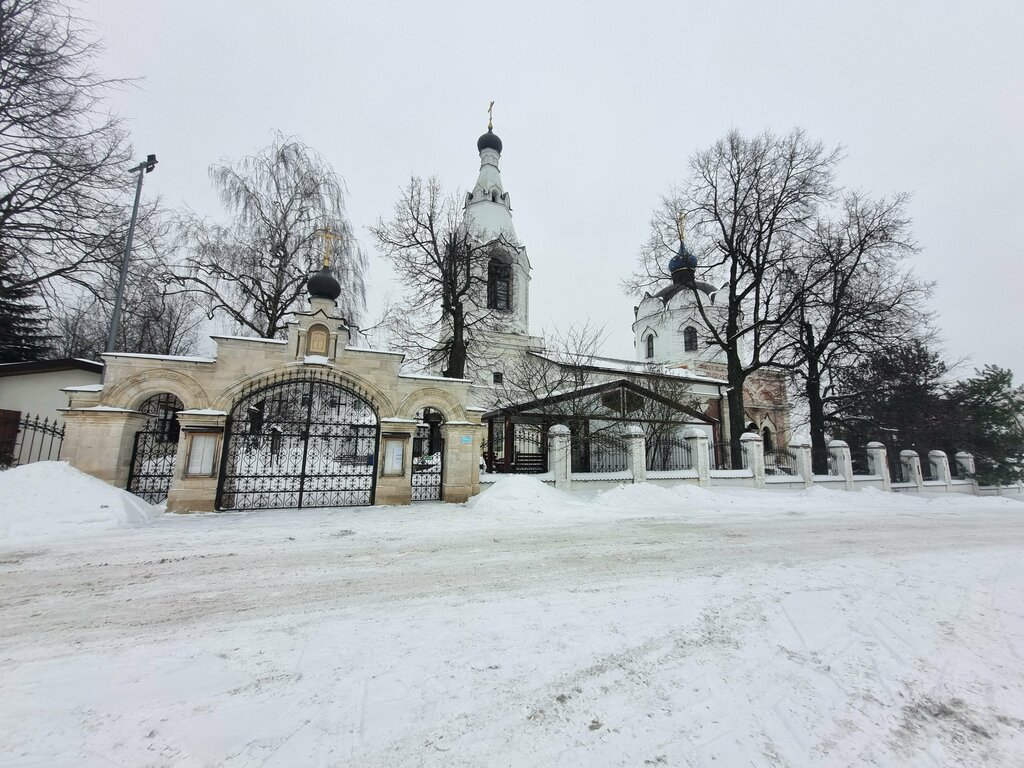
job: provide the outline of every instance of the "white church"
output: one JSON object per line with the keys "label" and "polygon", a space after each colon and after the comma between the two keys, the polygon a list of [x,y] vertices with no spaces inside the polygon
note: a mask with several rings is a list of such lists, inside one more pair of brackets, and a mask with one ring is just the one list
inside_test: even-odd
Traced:
{"label": "white church", "polygon": [[[489,336],[489,352],[470,369],[476,401],[489,409],[483,418],[488,427],[487,451],[488,469],[495,471],[543,471],[544,437],[547,426],[570,415],[586,412],[591,424],[580,424],[580,449],[574,448],[574,471],[596,471],[594,465],[607,469],[611,464],[599,460],[597,447],[586,445],[585,432],[615,432],[623,424],[644,420],[646,401],[661,401],[669,390],[680,408],[674,414],[664,402],[655,415],[647,408],[646,417],[677,422],[679,428],[697,426],[707,431],[711,443],[718,447],[713,462],[720,469],[728,466],[727,452],[721,450],[730,440],[725,393],[728,387],[724,351],[709,343],[697,299],[710,320],[722,311],[716,287],[696,279],[697,260],[682,241],[668,266],[673,281],[654,294],[647,293],[634,311],[634,359],[593,356],[567,358],[545,349],[544,339],[530,335],[529,316],[531,268],[527,250],[515,230],[509,194],[502,183],[500,166],[503,144],[491,126],[477,141],[480,163],[479,175],[465,202],[466,224],[483,237],[507,244],[502,253],[491,258],[487,266],[486,294],[477,301],[499,315],[501,330]],[[745,423],[762,436],[767,452],[788,446],[790,423],[785,378],[775,372],[763,371],[750,377],[745,388]],[[526,383],[522,398],[509,401],[510,380],[516,373],[542,371],[545,364],[572,369],[578,380],[574,391],[542,392]],[[555,381],[565,381],[569,376],[554,376]]]}

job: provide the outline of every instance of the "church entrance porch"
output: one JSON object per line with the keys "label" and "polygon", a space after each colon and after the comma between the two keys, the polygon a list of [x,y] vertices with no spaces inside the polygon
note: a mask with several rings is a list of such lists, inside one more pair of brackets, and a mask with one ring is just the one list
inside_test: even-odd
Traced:
{"label": "church entrance porch", "polygon": [[305,371],[295,374],[282,374],[254,386],[237,400],[226,421],[222,467],[216,505],[221,510],[370,505],[374,503],[379,422],[375,409],[366,398],[325,375]]}

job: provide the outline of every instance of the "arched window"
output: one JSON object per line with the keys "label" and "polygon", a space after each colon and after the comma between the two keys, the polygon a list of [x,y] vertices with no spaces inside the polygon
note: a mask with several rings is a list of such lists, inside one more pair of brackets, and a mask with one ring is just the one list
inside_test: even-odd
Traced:
{"label": "arched window", "polygon": [[653,334],[649,334],[646,338],[646,358],[654,358],[654,347],[655,343]]}
{"label": "arched window", "polygon": [[488,264],[487,299],[487,309],[506,310],[511,309],[511,264],[499,258],[492,258]]}
{"label": "arched window", "polygon": [[762,432],[763,440],[763,447],[764,453],[769,454],[774,453],[775,447],[772,437],[772,433],[768,426],[764,427]]}
{"label": "arched window", "polygon": [[684,351],[690,352],[693,351],[697,351],[698,347],[697,332],[695,328],[691,326],[689,326],[684,329],[683,335],[684,343]]}

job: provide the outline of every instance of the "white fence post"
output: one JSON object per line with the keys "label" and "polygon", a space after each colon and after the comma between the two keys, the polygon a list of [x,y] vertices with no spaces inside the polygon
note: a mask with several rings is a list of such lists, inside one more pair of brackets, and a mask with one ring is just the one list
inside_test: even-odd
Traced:
{"label": "white fence post", "polygon": [[964,451],[956,452],[954,459],[959,467],[961,475],[967,475],[973,478],[976,471],[975,460],[971,453]]}
{"label": "white fence post", "polygon": [[763,440],[759,435],[751,432],[746,432],[740,436],[741,447],[747,463],[747,468],[751,470],[753,477],[753,484],[755,488],[760,489],[765,487],[765,469],[763,451]]}
{"label": "white fence post", "polygon": [[556,489],[571,491],[571,437],[569,428],[562,424],[555,424],[548,430],[548,467],[554,478]]}
{"label": "white fence post", "polygon": [[636,424],[629,424],[625,430],[625,439],[627,454],[627,468],[631,471],[633,483],[639,483],[646,482],[646,455],[645,436],[642,428]]}
{"label": "white fence post", "polygon": [[833,440],[828,444],[828,449],[835,462],[840,477],[844,478],[844,485],[846,490],[853,490],[853,477],[851,453],[849,446],[845,441],[839,440]]}
{"label": "white fence post", "polygon": [[810,487],[814,482],[811,444],[805,439],[791,441],[789,448],[795,457],[797,472],[804,481],[805,486]]}
{"label": "white fence post", "polygon": [[947,456],[944,451],[938,450],[931,450],[928,455],[928,459],[931,465],[934,476],[945,484],[947,493],[951,491],[951,481],[950,470]]}
{"label": "white fence post", "polygon": [[710,456],[709,449],[710,443],[706,432],[696,427],[689,427],[684,432],[684,438],[689,449],[693,468],[697,471],[699,487],[710,487]]}
{"label": "white fence post", "polygon": [[900,452],[900,459],[904,469],[904,474],[906,478],[917,486],[918,493],[923,490],[923,480],[919,456],[916,451],[907,449]]}
{"label": "white fence post", "polygon": [[884,491],[891,491],[891,476],[887,460],[887,450],[884,444],[875,441],[871,441],[866,445],[869,467],[869,472],[882,478]]}

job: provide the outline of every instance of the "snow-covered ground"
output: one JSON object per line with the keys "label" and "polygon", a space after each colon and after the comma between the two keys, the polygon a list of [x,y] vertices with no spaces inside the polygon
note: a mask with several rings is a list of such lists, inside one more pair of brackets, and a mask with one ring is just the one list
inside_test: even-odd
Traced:
{"label": "snow-covered ground", "polygon": [[869,491],[785,493],[626,486],[596,496],[565,495],[528,478],[507,478],[469,504],[165,516],[59,464],[0,472],[0,765],[5,766],[761,766],[1024,766],[1024,503],[996,498],[898,496]]}

